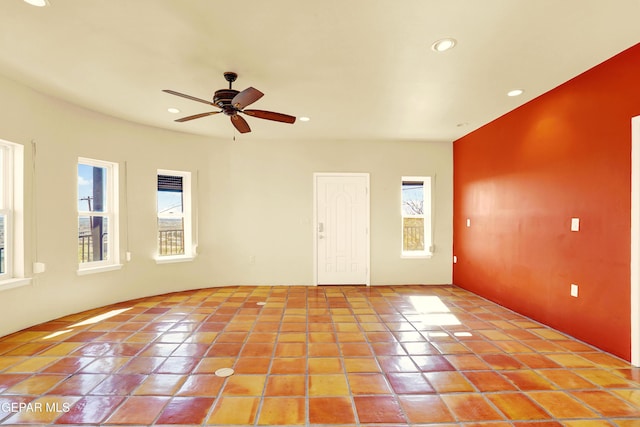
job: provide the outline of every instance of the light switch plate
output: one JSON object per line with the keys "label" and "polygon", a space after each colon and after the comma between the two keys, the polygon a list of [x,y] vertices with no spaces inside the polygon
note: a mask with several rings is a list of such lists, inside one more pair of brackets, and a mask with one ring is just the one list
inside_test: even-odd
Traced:
{"label": "light switch plate", "polygon": [[578,285],[576,284],[571,284],[570,293],[571,296],[574,297],[578,298]]}
{"label": "light switch plate", "polygon": [[571,218],[571,231],[579,231],[580,227],[580,219],[578,218]]}

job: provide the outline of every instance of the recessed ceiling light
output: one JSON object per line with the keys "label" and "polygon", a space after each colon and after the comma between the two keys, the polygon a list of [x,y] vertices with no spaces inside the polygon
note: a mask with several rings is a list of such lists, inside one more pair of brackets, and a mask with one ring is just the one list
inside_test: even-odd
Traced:
{"label": "recessed ceiling light", "polygon": [[516,89],[509,91],[507,94],[507,96],[511,97],[515,97],[520,95],[524,93],[524,90],[520,89]]}
{"label": "recessed ceiling light", "polygon": [[431,49],[437,52],[444,52],[453,48],[456,44],[456,40],[452,38],[444,38],[439,40],[438,40],[432,44]]}
{"label": "recessed ceiling light", "polygon": [[49,4],[48,0],[23,0],[27,3],[34,6],[41,7],[48,6]]}
{"label": "recessed ceiling light", "polygon": [[298,119],[303,122],[307,122],[311,120],[310,119],[309,117],[301,116],[303,117],[299,117]]}
{"label": "recessed ceiling light", "polygon": [[180,112],[180,110],[176,108],[172,107],[170,109],[169,107],[167,111],[170,113],[175,114],[176,114]]}

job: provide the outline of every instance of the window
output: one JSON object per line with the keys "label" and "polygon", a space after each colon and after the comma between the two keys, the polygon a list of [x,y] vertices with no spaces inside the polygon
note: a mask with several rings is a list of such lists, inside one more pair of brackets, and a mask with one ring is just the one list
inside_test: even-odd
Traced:
{"label": "window", "polygon": [[24,239],[23,196],[23,151],[23,146],[6,141],[0,139],[0,285],[16,284],[15,279],[20,279],[24,277]]}
{"label": "window", "polygon": [[431,230],[431,177],[403,177],[401,189],[402,241],[402,256],[411,257],[421,257],[430,256],[432,251]]}
{"label": "window", "polygon": [[189,259],[193,256],[192,247],[191,206],[191,172],[184,172],[164,170],[159,170],[157,177],[157,214],[158,236],[158,261],[182,260]]}
{"label": "window", "polygon": [[80,272],[119,266],[118,235],[118,193],[117,189],[118,165],[110,162],[80,158],[78,164],[78,259]]}

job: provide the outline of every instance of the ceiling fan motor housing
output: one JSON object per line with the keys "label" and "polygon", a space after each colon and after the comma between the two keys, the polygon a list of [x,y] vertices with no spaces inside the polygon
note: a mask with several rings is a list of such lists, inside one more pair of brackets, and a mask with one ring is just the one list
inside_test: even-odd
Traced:
{"label": "ceiling fan motor housing", "polygon": [[233,89],[221,89],[214,92],[213,103],[215,104],[223,110],[225,114],[229,115],[236,111],[231,102],[234,97],[240,92]]}
{"label": "ceiling fan motor housing", "polygon": [[233,72],[225,72],[224,75],[225,80],[229,82],[229,89],[222,89],[218,90],[214,93],[213,102],[215,104],[223,110],[224,114],[229,115],[233,115],[237,113],[237,109],[231,104],[232,99],[239,93],[239,91],[232,89],[232,84],[238,78],[237,73]]}

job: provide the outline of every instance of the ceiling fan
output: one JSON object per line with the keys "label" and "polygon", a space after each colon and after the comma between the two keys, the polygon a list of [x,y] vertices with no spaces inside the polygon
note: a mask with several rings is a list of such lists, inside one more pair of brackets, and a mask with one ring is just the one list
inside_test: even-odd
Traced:
{"label": "ceiling fan", "polygon": [[164,92],[220,108],[220,111],[214,111],[196,114],[175,120],[177,122],[183,122],[216,114],[223,113],[230,117],[232,123],[237,130],[241,133],[246,133],[252,131],[244,118],[239,113],[258,118],[291,124],[295,122],[296,117],[280,113],[268,111],[244,108],[259,100],[264,94],[251,86],[241,92],[232,89],[232,84],[237,78],[237,74],[233,72],[225,72],[224,77],[229,83],[229,88],[217,90],[214,94],[212,102],[168,89],[162,90]]}

